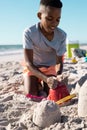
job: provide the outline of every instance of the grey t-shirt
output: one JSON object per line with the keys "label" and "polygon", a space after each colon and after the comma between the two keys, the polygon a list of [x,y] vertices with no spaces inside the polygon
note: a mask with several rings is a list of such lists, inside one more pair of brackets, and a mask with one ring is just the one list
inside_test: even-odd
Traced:
{"label": "grey t-shirt", "polygon": [[48,66],[56,65],[56,55],[59,56],[61,56],[65,53],[66,49],[66,33],[62,30],[58,28],[55,29],[54,33],[54,37],[51,41],[47,40],[47,39],[41,32],[38,25],[40,25],[38,24],[40,23],[36,24],[31,27],[24,30],[23,37],[23,48],[26,49],[24,48],[29,49],[33,49],[33,61],[35,65]]}

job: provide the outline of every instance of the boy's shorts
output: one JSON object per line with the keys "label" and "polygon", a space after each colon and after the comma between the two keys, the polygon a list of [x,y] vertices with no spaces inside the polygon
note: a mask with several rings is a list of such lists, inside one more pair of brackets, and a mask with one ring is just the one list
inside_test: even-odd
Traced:
{"label": "boy's shorts", "polygon": [[[39,68],[40,71],[46,75],[52,75],[56,76],[56,70],[55,66],[49,66],[51,67],[46,68],[48,67],[43,67]],[[34,74],[30,71],[29,70],[26,66],[24,66],[23,75],[34,76]]]}

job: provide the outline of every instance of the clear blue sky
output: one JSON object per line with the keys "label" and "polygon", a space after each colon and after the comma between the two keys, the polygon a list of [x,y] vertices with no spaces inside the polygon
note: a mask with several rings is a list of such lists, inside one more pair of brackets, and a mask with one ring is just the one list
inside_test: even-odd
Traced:
{"label": "clear blue sky", "polygon": [[[0,44],[22,44],[22,36],[23,30],[27,27],[32,25],[38,22],[39,21],[37,17],[37,13],[39,6],[39,1],[41,0],[0,0]],[[63,2],[62,15],[59,27],[66,31],[66,32],[68,35],[68,39],[72,41],[77,40],[79,40],[82,44],[82,42],[86,42],[87,44],[87,0],[60,0]]]}

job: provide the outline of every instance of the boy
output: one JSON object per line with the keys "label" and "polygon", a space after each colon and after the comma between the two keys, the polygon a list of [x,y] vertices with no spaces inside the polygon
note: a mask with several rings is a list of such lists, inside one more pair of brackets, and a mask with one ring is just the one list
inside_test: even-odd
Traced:
{"label": "boy", "polygon": [[[43,81],[44,83],[44,90],[47,94],[47,95],[49,94],[49,90],[50,88],[52,89],[56,88],[57,84],[58,84],[57,75],[61,74],[62,73],[63,65],[62,57],[64,54],[66,50],[66,33],[57,27],[58,26],[60,21],[61,15],[62,2],[59,0],[41,0],[40,3],[40,7],[38,12],[37,15],[40,20],[40,22],[25,30],[23,36],[23,43],[25,62],[26,66],[24,69],[24,84],[25,94],[32,98],[37,96],[38,98],[39,94],[39,87],[40,81]],[[60,66],[56,72],[55,66],[58,65]]]}

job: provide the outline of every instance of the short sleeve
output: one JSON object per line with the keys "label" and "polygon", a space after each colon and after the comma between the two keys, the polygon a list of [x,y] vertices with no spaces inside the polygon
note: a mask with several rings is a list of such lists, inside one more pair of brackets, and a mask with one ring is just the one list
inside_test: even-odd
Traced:
{"label": "short sleeve", "polygon": [[33,48],[33,44],[31,38],[30,37],[30,33],[28,29],[26,29],[25,31],[24,29],[23,36],[23,48],[26,49],[24,48],[28,49],[32,49]]}
{"label": "short sleeve", "polygon": [[56,50],[56,54],[59,56],[65,55],[64,54],[66,51],[67,37],[67,35],[65,35],[62,41],[61,40],[60,46],[58,50]]}

